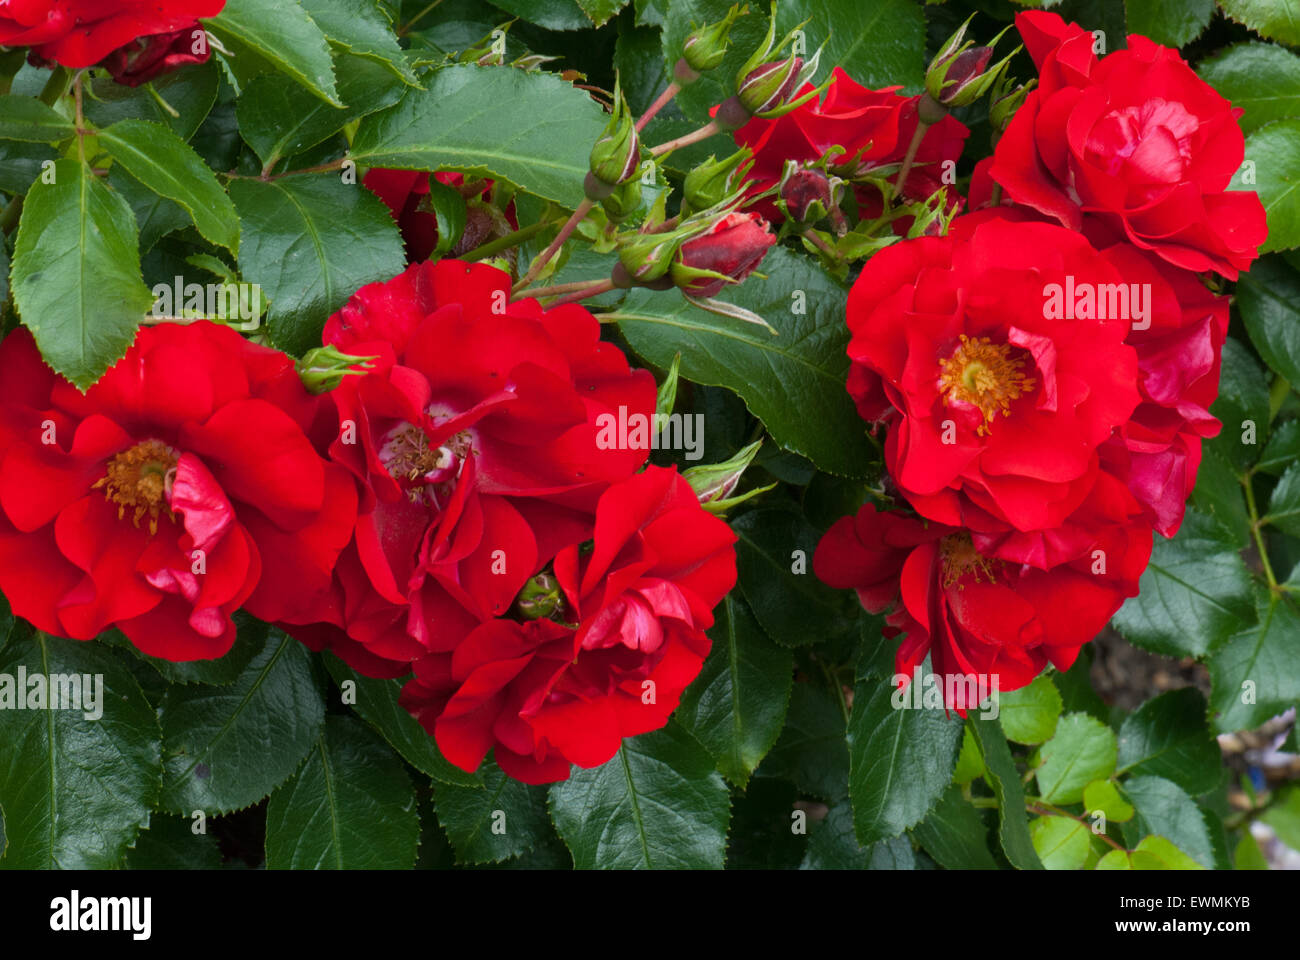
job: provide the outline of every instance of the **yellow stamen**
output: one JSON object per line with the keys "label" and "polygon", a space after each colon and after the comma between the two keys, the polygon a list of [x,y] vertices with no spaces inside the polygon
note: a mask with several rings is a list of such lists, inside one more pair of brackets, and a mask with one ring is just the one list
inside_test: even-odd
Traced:
{"label": "yellow stamen", "polygon": [[992,344],[988,337],[972,337],[962,334],[959,345],[950,358],[940,360],[940,392],[948,404],[958,401],[977,407],[985,420],[977,429],[978,435],[990,434],[989,425],[999,412],[1008,416],[1011,402],[1034,389],[1035,380],[1020,371],[1026,362],[1024,354],[1012,357],[1012,344]]}
{"label": "yellow stamen", "polygon": [[[971,536],[967,531],[943,537],[940,543],[940,551],[942,570],[942,586],[946,588],[958,583],[966,574],[973,574],[976,583],[982,582],[981,574],[991,583],[995,583],[994,567],[999,561],[980,554],[974,546]],[[959,589],[965,588],[959,584]]]}
{"label": "yellow stamen", "polygon": [[133,508],[132,522],[138,528],[142,517],[148,513],[150,535],[157,533],[158,519],[164,510],[172,521],[176,519],[169,506],[171,484],[174,480],[178,457],[175,450],[158,440],[146,440],[115,456],[108,462],[106,475],[93,485],[93,489],[105,488],[106,500],[118,505],[118,519],[124,518],[127,508]]}

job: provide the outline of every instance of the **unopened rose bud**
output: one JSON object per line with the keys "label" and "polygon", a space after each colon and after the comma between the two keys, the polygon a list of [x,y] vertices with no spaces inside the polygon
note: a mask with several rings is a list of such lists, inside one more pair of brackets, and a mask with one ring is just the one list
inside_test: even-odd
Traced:
{"label": "unopened rose bud", "polygon": [[516,601],[516,608],[520,616],[529,620],[542,619],[550,617],[561,611],[563,606],[563,594],[553,573],[546,571],[542,571],[526,582]]}
{"label": "unopened rose bud", "polygon": [[711,298],[728,285],[741,282],[757,268],[777,238],[770,232],[768,222],[756,213],[732,212],[713,223],[706,232],[683,244],[671,264],[671,276],[676,286],[689,296],[699,298]]}
{"label": "unopened rose bud", "polygon": [[[665,277],[668,273],[682,240],[675,232],[660,233],[638,233],[621,239],[619,247],[619,264],[624,270],[631,285],[646,285]],[[620,277],[612,276],[616,283]]]}
{"label": "unopened rose bud", "polygon": [[712,156],[704,163],[690,171],[684,179],[682,194],[682,214],[705,210],[721,204],[737,192],[753,160],[753,154],[749,147],[743,147],[737,152],[722,160],[717,160]]}
{"label": "unopened rose bud", "polygon": [[994,146],[1008,127],[1015,114],[1037,83],[1035,78],[1021,85],[1004,73],[994,86],[990,94],[989,115],[992,142]]}
{"label": "unopened rose bud", "polygon": [[731,497],[745,471],[752,462],[762,444],[761,440],[746,446],[725,462],[688,468],[681,474],[695,492],[701,505],[710,512],[718,514],[761,493],[773,488],[775,484],[752,490],[739,497]]}
{"label": "unopened rose bud", "polygon": [[601,202],[604,210],[610,221],[615,224],[621,223],[627,219],[640,208],[642,201],[641,179],[634,177],[615,188],[613,192]]}
{"label": "unopened rose bud", "polygon": [[[684,81],[688,83],[698,78],[698,75],[715,68],[724,60],[729,43],[729,35],[733,24],[738,17],[748,12],[748,7],[741,8],[739,4],[733,4],[722,21],[695,29],[684,43],[682,61],[694,76]],[[679,83],[684,82],[680,69],[675,75]]]}
{"label": "unopened rose bud", "polygon": [[[616,80],[613,110],[605,129],[593,148],[589,157],[590,173],[586,182],[588,196],[595,201],[603,200],[618,186],[633,177],[638,171],[641,160],[639,138],[635,128],[635,121]],[[593,197],[593,187],[599,195]]]}
{"label": "unopened rose bud", "polygon": [[823,170],[790,165],[779,187],[780,200],[788,217],[797,223],[816,223],[825,217],[837,205],[833,199],[832,181]]}
{"label": "unopened rose bud", "polygon": [[663,383],[658,387],[656,405],[656,413],[667,416],[671,414],[675,405],[679,376],[681,353],[677,352],[674,356],[672,363]]}
{"label": "unopened rose bud", "polygon": [[996,82],[1008,63],[1010,55],[990,68],[994,47],[1001,37],[1001,32],[989,46],[974,46],[974,41],[963,40],[973,15],[950,38],[928,67],[925,80],[925,92],[934,103],[950,108],[968,105],[983,96]]}
{"label": "unopened rose bud", "polygon": [[351,375],[364,375],[371,361],[376,360],[377,356],[356,356],[343,353],[331,344],[307,352],[296,364],[296,369],[306,389],[313,394],[325,393],[339,386],[345,377]]}
{"label": "unopened rose bud", "polygon": [[795,55],[782,56],[783,52],[807,21],[788,33],[779,43],[774,43],[776,7],[775,1],[772,5],[768,30],[763,44],[739,70],[736,80],[737,94],[722,103],[713,121],[724,130],[738,129],[755,116],[769,119],[779,117],[797,108],[810,99],[819,95],[824,87],[795,96],[817,71],[822,47],[807,62]]}

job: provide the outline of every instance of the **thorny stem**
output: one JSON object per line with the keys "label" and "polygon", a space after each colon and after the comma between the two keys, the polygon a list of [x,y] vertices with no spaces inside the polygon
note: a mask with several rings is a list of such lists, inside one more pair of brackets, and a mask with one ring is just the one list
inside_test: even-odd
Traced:
{"label": "thorny stem", "polygon": [[556,301],[555,306],[559,306],[570,303],[575,303],[587,298],[600,295],[616,288],[612,280],[606,279],[567,295]]}
{"label": "thorny stem", "polygon": [[651,148],[651,156],[658,156],[671,151],[701,141],[721,131],[715,122],[711,120],[710,122],[690,133]]}
{"label": "thorny stem", "polygon": [[802,236],[829,257],[837,261],[840,259],[839,254],[835,248],[830,245],[817,234],[815,230],[809,228],[803,232]]}
{"label": "thorny stem", "polygon": [[585,290],[603,281],[589,279],[585,280],[522,290],[514,294],[512,298],[516,300],[526,298],[540,298],[563,295]]}
{"label": "thorny stem", "polygon": [[533,262],[526,273],[514,287],[514,291],[525,289],[532,283],[594,206],[594,200],[584,199],[557,234],[554,240]]}
{"label": "thorny stem", "polygon": [[664,106],[666,106],[682,88],[674,81],[670,84],[648,108],[635,125],[636,132],[640,133],[644,128]]}

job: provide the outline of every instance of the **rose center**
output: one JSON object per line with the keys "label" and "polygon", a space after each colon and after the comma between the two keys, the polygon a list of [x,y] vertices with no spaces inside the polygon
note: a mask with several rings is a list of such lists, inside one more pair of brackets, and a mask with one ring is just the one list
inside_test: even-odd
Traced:
{"label": "rose center", "polygon": [[452,481],[459,474],[460,464],[472,451],[473,439],[467,430],[451,436],[440,446],[432,446],[425,431],[415,424],[405,423],[391,430],[385,439],[378,455],[390,475],[402,485],[413,502],[419,502],[431,494],[433,502],[437,504],[439,487]]}
{"label": "rose center", "polygon": [[989,425],[999,412],[1009,416],[1010,403],[1034,389],[1035,380],[1025,375],[1022,369],[1026,362],[1025,352],[1017,350],[1010,344],[993,344],[988,337],[969,337],[962,334],[959,345],[950,358],[940,359],[940,393],[948,405],[958,401],[980,409],[984,421],[976,432],[986,436],[990,431]]}
{"label": "rose center", "polygon": [[156,535],[159,517],[165,509],[173,523],[176,519],[169,506],[178,460],[177,451],[159,440],[146,440],[115,456],[108,462],[106,475],[93,485],[93,489],[104,488],[106,499],[117,505],[119,519],[124,518],[128,507],[133,511],[132,522],[137,528],[144,515],[149,515],[149,532]]}
{"label": "rose center", "polygon": [[994,568],[995,561],[979,553],[974,546],[971,536],[967,531],[943,537],[940,543],[940,555],[942,571],[942,585],[946,588],[958,583],[966,574],[973,574],[976,583],[982,582],[981,577],[985,578],[988,583],[995,583]]}

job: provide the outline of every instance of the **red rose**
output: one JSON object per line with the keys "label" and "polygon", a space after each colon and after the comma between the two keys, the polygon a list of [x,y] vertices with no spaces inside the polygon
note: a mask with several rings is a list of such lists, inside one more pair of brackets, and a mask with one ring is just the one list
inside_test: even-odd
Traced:
{"label": "red rose", "polygon": [[1244,157],[1244,139],[1236,110],[1193,72],[1176,51],[1131,34],[1128,47],[1098,60],[1092,52],[1092,35],[1055,14],[1032,10],[1017,15],[1016,24],[1040,72],[1039,87],[1031,92],[998,143],[990,173],[1014,201],[1032,207],[1074,230],[1084,230],[1099,247],[1124,239],[1154,252],[1172,264],[1195,272],[1214,270],[1231,279],[1249,267],[1266,235],[1265,211],[1254,192],[1227,190]]}
{"label": "red rose", "polygon": [[[848,350],[854,370],[847,385],[865,416],[891,421],[885,449],[887,467],[898,488],[924,517],[984,534],[1034,533],[1013,559],[1048,567],[1079,548],[1050,543],[1037,532],[1061,527],[1089,496],[1102,469],[1099,447],[1129,419],[1139,402],[1137,353],[1125,340],[1133,321],[1120,317],[1103,291],[1130,280],[1077,234],[1051,224],[1011,222],[978,214],[955,220],[951,236],[905,241],[883,250],[869,261],[848,296],[848,324],[853,335]],[[1106,317],[1067,319],[1064,301],[1075,307],[1072,290],[1090,288],[1100,296]],[[1136,505],[1124,504],[1116,516],[1127,517]]]}
{"label": "red rose", "polygon": [[733,212],[720,219],[705,233],[683,244],[670,267],[673,281],[685,293],[693,297],[706,298],[715,296],[726,286],[741,282],[757,268],[776,239],[770,231],[767,221],[755,213]]}
{"label": "red rose", "polygon": [[47,369],[26,329],[15,331],[0,346],[0,379],[6,386],[0,414],[0,586],[17,613],[45,632],[86,640],[115,625],[145,654],[176,661],[217,658],[228,651],[236,635],[230,614],[242,605],[260,619],[276,620],[291,612],[301,592],[324,589],[335,559],[352,532],[356,494],[344,470],[321,459],[304,431],[315,402],[300,385],[290,357],[246,341],[229,328],[200,322],[143,328],[126,356],[84,395]]}
{"label": "red rose", "polygon": [[[510,276],[491,267],[445,260],[416,264],[391,281],[364,286],[326,323],[324,341],[354,355],[379,357],[368,375],[347,377],[331,394],[339,423],[328,451],[353,474],[362,492],[354,537],[337,566],[329,618],[307,613],[290,631],[316,649],[328,645],[357,669],[372,675],[399,676],[428,652],[450,650],[481,621],[506,613],[525,582],[569,540],[590,535],[590,513],[605,484],[631,476],[645,461],[647,450],[601,449],[596,422],[601,413],[653,413],[657,389],[649,371],[632,371],[618,347],[601,341],[597,319],[577,304],[543,310],[533,299],[509,303]],[[336,629],[310,626],[324,618]]]}
{"label": "red rose", "polygon": [[1072,665],[1080,648],[1098,633],[1127,597],[1136,595],[1138,579],[1149,558],[1152,532],[1142,524],[1101,525],[1089,550],[1073,561],[1045,570],[1001,560],[979,551],[970,531],[923,521],[904,514],[880,512],[869,503],[856,516],[839,519],[821,540],[814,555],[814,573],[832,587],[857,590],[865,608],[877,613],[888,609],[886,635],[905,634],[895,657],[895,671],[907,677],[929,655],[934,673],[945,682],[946,705],[962,713],[979,705],[979,681],[1007,692],[1029,684],[1049,662],[1063,671]]}
{"label": "red rose", "polygon": [[[437,248],[438,238],[437,215],[422,206],[430,193],[430,177],[443,185],[460,188],[465,184],[464,174],[452,171],[428,172],[373,168],[363,178],[363,184],[380,198],[389,208],[400,229],[409,262],[414,263],[429,259]],[[466,221],[461,237],[447,255],[455,257],[468,252],[496,236],[503,236],[515,229],[512,203],[504,214],[487,204],[473,201],[488,194],[493,186],[493,181],[486,180],[473,199],[467,196]]]}
{"label": "red rose", "polygon": [[[856,83],[838,66],[822,102],[814,98],[792,112],[773,120],[755,118],[734,133],[736,143],[749,146],[755,153],[754,163],[747,175],[752,183],[747,193],[753,197],[780,182],[786,159],[810,163],[835,150],[834,165],[844,177],[893,175],[888,168],[901,163],[917,127],[919,98],[898,95],[898,86],[872,91]],[[925,200],[942,187],[943,161],[957,161],[970,130],[954,118],[947,117],[926,132],[902,193],[909,200]],[[883,201],[878,190],[870,185],[858,184],[856,190],[863,216],[878,216]],[[763,200],[754,207],[775,223],[782,217],[769,200]],[[958,202],[954,191],[949,203]],[[809,84],[799,94],[813,89]]]}
{"label": "red rose", "polygon": [[[225,5],[225,0],[3,0],[0,4],[0,46],[30,46],[36,56],[74,69],[91,66],[101,62],[113,52],[142,38],[183,33],[189,41],[185,49],[193,42],[191,32],[199,28],[198,19],[217,16]],[[170,49],[163,57],[179,55],[181,39],[167,38]],[[130,55],[123,54],[123,66]],[[150,76],[164,69],[161,65]]]}
{"label": "red rose", "polygon": [[115,50],[105,57],[102,64],[118,83],[133,87],[139,86],[186,64],[206,62],[210,56],[210,50],[205,39],[196,52],[195,26],[169,33],[145,36]]}
{"label": "red rose", "polygon": [[532,784],[567,779],[571,763],[584,767],[600,766],[616,753],[623,738],[661,728],[700,669],[711,646],[705,630],[713,624],[712,609],[736,583],[734,536],[727,525],[703,510],[689,484],[672,469],[651,466],[645,472],[608,487],[595,511],[594,542],[588,551],[574,541],[557,554],[553,568],[564,600],[557,620],[494,621],[479,627],[453,651],[417,662],[415,678],[403,689],[402,702],[436,738],[445,757],[464,770],[475,771],[490,748],[506,774]]}

